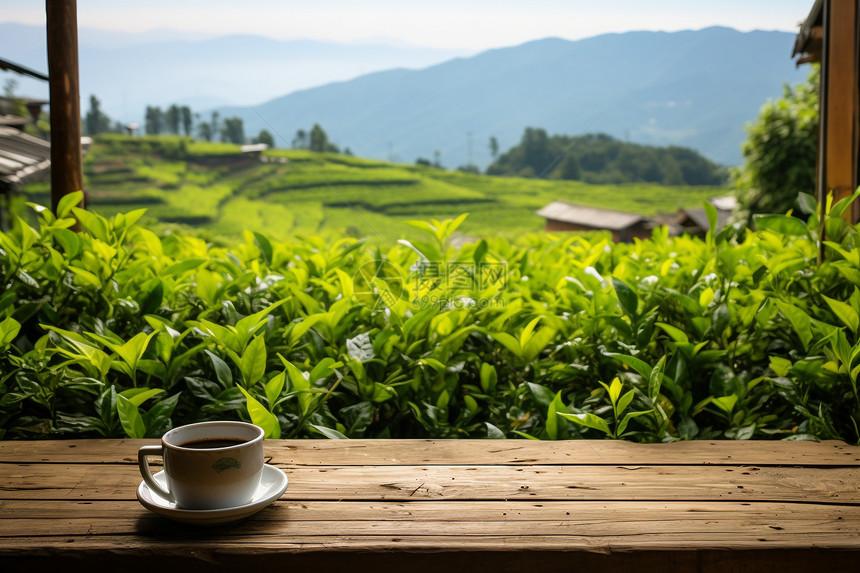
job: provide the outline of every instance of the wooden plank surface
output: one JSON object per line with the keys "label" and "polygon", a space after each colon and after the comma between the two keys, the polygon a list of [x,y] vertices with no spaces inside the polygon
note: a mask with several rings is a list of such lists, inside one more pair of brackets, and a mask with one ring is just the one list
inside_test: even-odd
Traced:
{"label": "wooden plank surface", "polygon": [[[662,444],[643,444],[606,440],[583,440],[558,442],[525,440],[347,440],[268,440],[265,449],[271,463],[295,466],[308,465],[420,465],[434,464],[457,465],[509,465],[555,464],[570,465],[757,465],[860,466],[860,448],[837,441],[811,442],[751,441],[691,441]],[[0,462],[29,463],[137,463],[136,453],[141,445],[155,444],[158,440],[89,440],[87,441],[0,441]]]}
{"label": "wooden plank surface", "polygon": [[[632,500],[787,501],[848,504],[860,502],[860,468],[831,467],[827,468],[769,467],[728,468],[721,466],[467,466],[368,466],[290,467],[278,465],[289,475],[290,485],[284,497],[288,499],[339,500],[407,500],[430,499],[471,500],[523,499],[528,500]],[[136,465],[103,465],[96,470],[83,464],[0,464],[0,499],[127,499],[141,481]]]}
{"label": "wooden plank surface", "polygon": [[67,571],[116,568],[131,571],[151,570],[157,556],[159,573],[274,568],[377,572],[409,567],[411,573],[446,571],[518,571],[526,569],[584,567],[638,571],[761,572],[810,571],[825,565],[829,573],[855,571],[860,558],[860,452],[842,443],[712,442],[642,445],[619,442],[435,441],[269,441],[265,447],[271,463],[287,472],[291,484],[281,500],[240,523],[204,528],[174,523],[145,510],[134,498],[140,478],[136,465],[136,448],[153,440],[78,440],[50,442],[0,442],[0,566],[4,572],[61,566]]}
{"label": "wooden plank surface", "polygon": [[[290,519],[303,521],[324,520],[358,521],[367,520],[413,521],[417,519],[455,521],[518,521],[522,520],[539,521],[576,520],[586,522],[597,520],[612,521],[625,520],[643,521],[672,520],[757,520],[764,524],[777,526],[786,521],[809,520],[843,522],[857,526],[860,519],[860,507],[823,504],[802,504],[779,502],[725,502],[718,504],[685,501],[667,502],[630,501],[626,502],[560,501],[551,503],[515,500],[476,503],[465,501],[384,502],[380,501],[294,501],[282,499],[256,516],[256,521],[278,521],[289,515]],[[0,520],[25,518],[30,519],[57,520],[78,518],[107,519],[131,517],[167,523],[163,519],[149,512],[136,501],[24,500],[0,500]]]}
{"label": "wooden plank surface", "polygon": [[485,544],[488,538],[509,537],[514,540],[535,537],[545,546],[591,547],[594,539],[605,538],[615,548],[651,547],[683,543],[688,547],[709,547],[718,542],[738,548],[760,547],[764,544],[778,543],[785,548],[807,547],[812,539],[818,538],[818,546],[851,547],[851,537],[860,533],[860,507],[838,508],[812,504],[802,509],[785,504],[754,504],[752,508],[738,503],[716,508],[705,503],[623,502],[611,505],[594,502],[561,502],[550,506],[525,502],[491,502],[478,507],[468,502],[418,502],[397,504],[366,502],[280,502],[263,511],[257,518],[237,524],[204,529],[169,523],[131,503],[98,502],[87,508],[76,502],[62,502],[36,509],[20,501],[0,506],[0,537],[10,543],[24,539],[41,539],[45,545],[66,543],[68,537],[86,538],[77,541],[117,538],[134,545],[145,545],[137,537],[145,535],[147,544],[155,538],[177,547],[203,543],[275,546],[317,544],[322,537],[330,543],[341,538],[399,537],[417,544],[424,538],[432,538],[432,547],[443,549]]}

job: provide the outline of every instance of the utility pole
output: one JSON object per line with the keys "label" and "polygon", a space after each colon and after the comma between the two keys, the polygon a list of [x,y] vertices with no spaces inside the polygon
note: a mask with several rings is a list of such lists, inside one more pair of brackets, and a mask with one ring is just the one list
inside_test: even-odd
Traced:
{"label": "utility pole", "polygon": [[46,0],[47,46],[50,98],[51,150],[51,192],[52,208],[55,213],[59,202],[63,196],[83,189],[78,54],[76,0]]}

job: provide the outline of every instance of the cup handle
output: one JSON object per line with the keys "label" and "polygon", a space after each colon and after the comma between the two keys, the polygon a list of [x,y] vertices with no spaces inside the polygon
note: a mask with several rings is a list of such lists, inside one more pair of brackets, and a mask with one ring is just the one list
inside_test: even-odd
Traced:
{"label": "cup handle", "polygon": [[174,496],[157,483],[151,472],[148,461],[149,456],[163,456],[163,445],[151,445],[149,446],[143,446],[139,449],[138,456],[139,469],[142,477],[149,488],[163,498],[175,503]]}

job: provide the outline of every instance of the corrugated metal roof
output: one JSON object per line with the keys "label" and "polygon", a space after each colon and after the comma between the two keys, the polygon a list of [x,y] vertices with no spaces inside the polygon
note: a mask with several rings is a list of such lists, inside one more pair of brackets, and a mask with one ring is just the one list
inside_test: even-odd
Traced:
{"label": "corrugated metal roof", "polygon": [[562,201],[555,201],[537,211],[538,215],[547,219],[599,229],[620,230],[628,228],[640,222],[649,220],[643,215],[572,204]]}
{"label": "corrugated metal roof", "polygon": [[50,166],[50,143],[40,139],[21,132],[16,129],[0,126],[0,180],[9,183],[16,184]]}

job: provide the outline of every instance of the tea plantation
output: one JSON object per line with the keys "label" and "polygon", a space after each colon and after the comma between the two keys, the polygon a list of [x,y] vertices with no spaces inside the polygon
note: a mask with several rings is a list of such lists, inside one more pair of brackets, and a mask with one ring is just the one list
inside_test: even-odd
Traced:
{"label": "tea plantation", "polygon": [[[660,228],[651,240],[616,245],[602,238],[536,233],[509,239],[479,233],[490,219],[513,230],[536,227],[504,206],[537,204],[576,185],[506,179],[507,189],[487,190],[466,175],[321,156],[308,164],[308,182],[293,185],[279,174],[291,162],[256,165],[260,179],[245,177],[238,195],[228,174],[201,168],[186,160],[156,166],[142,161],[133,171],[99,166],[100,177],[114,177],[121,188],[111,214],[76,210],[74,194],[63,201],[57,218],[41,206],[31,224],[23,220],[0,238],[0,428],[3,438],[74,436],[156,437],[171,426],[204,419],[245,419],[261,425],[270,437],[359,437],[620,438],[648,442],[706,438],[763,439],[837,438],[858,444],[860,351],[860,251],[856,247],[858,231],[839,218],[849,200],[828,207],[826,259],[818,262],[817,218],[811,197],[800,198],[810,222],[786,216],[759,217],[756,231],[725,230],[717,236],[671,238]],[[397,222],[378,230],[393,235],[409,227],[409,240],[381,244],[314,234],[283,240],[287,232],[363,224],[352,216],[306,190],[316,184],[320,193],[344,194],[370,180],[400,191],[410,200],[394,201],[390,192],[364,199],[363,212]],[[255,216],[266,224],[217,245],[186,232],[155,233],[144,221],[144,213],[118,203],[147,202],[158,218],[200,217],[237,231]],[[418,197],[435,198],[455,209],[474,208],[474,215],[437,221],[421,217],[421,206],[409,207]],[[279,201],[294,192],[307,199],[305,209]],[[454,232],[484,237],[452,244]],[[86,231],[72,232],[74,214]],[[317,185],[322,172],[332,185]]]}
{"label": "tea plantation", "polygon": [[[559,200],[648,214],[677,212],[679,207],[698,207],[705,198],[726,194],[726,190],[712,187],[666,187],[652,184],[596,185],[574,182],[484,176],[415,165],[399,165],[335,154],[295,150],[267,150],[261,158],[241,153],[238,145],[198,142],[186,138],[162,136],[134,137],[100,134],[85,158],[85,176],[89,209],[106,216],[137,208],[148,208],[144,223],[157,229],[192,229],[214,241],[239,237],[244,229],[262,231],[281,241],[297,235],[349,236],[368,239],[379,246],[389,245],[411,231],[406,220],[453,217],[465,212],[472,213],[460,230],[468,236],[515,235],[542,230],[544,221],[534,213],[552,201]],[[49,184],[32,184],[24,190],[29,200],[45,204],[49,203]]]}

